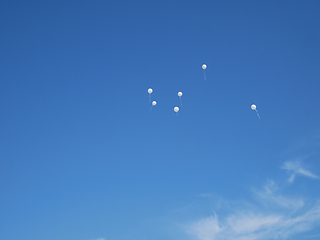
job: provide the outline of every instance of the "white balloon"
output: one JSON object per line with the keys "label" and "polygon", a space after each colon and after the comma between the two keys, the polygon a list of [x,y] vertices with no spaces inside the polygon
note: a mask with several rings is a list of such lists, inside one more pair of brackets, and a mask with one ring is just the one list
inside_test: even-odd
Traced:
{"label": "white balloon", "polygon": [[207,68],[206,64],[203,64],[202,66],[202,70],[203,68],[204,70]]}
{"label": "white balloon", "polygon": [[252,110],[256,110],[256,105],[252,104],[251,107]]}
{"label": "white balloon", "polygon": [[150,95],[153,91],[153,89],[149,88],[148,91],[148,92]]}
{"label": "white balloon", "polygon": [[182,92],[178,92],[178,96],[180,97],[184,94]]}
{"label": "white balloon", "polygon": [[155,101],[153,101],[152,104],[154,106],[158,103]]}
{"label": "white balloon", "polygon": [[177,113],[179,111],[179,107],[174,107],[174,111]]}

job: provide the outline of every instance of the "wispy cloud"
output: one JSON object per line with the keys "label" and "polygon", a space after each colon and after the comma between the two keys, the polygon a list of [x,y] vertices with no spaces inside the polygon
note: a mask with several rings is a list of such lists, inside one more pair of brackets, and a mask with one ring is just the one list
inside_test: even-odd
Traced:
{"label": "wispy cloud", "polygon": [[303,168],[301,165],[300,161],[288,161],[284,163],[284,165],[280,168],[287,170],[290,175],[291,175],[289,179],[288,178],[288,182],[292,183],[293,182],[297,174],[303,175],[307,177],[314,178],[319,178],[318,176]]}
{"label": "wispy cloud", "polygon": [[204,219],[202,219],[196,222],[192,223],[187,231],[188,232],[197,236],[198,239],[205,240],[211,240],[215,238],[218,234],[224,231],[223,227],[220,226],[218,219],[216,215],[215,215]]}
{"label": "wispy cloud", "polygon": [[92,240],[107,240],[104,238],[96,238],[94,239],[89,239]]}
{"label": "wispy cloud", "polygon": [[247,212],[232,214],[221,221],[218,220],[218,216],[216,215],[201,219],[192,223],[187,226],[187,232],[192,235],[198,240],[220,240],[224,239],[235,240],[260,240],[278,238],[283,239],[298,233],[305,232],[320,224],[320,203],[317,203],[315,206],[304,213],[294,216],[283,214],[270,214]]}
{"label": "wispy cloud", "polygon": [[[283,194],[283,187],[279,187],[277,183],[270,179],[260,190],[253,190],[255,202],[246,201],[241,205],[235,204],[228,213],[223,214],[218,217],[216,213],[189,223],[185,225],[185,231],[197,240],[256,240],[279,239],[285,239],[299,233],[306,232],[320,225],[320,201],[305,204],[304,198],[288,196]],[[285,162],[282,168],[287,170],[294,176],[289,178],[293,180],[295,175],[300,174],[312,178],[317,178],[319,177],[303,168],[299,162]],[[285,187],[289,187],[286,183]]]}
{"label": "wispy cloud", "polygon": [[267,206],[270,207],[270,205],[274,205],[279,207],[281,208],[290,209],[294,211],[296,211],[304,206],[304,201],[300,198],[292,198],[284,196],[279,193],[280,190],[278,186],[273,180],[269,180],[265,186],[264,185],[263,190],[258,191],[254,191],[257,197],[257,200]]}

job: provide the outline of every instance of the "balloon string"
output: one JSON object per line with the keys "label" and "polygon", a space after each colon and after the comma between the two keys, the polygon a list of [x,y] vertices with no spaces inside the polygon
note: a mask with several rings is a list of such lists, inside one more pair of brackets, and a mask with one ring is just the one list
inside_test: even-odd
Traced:
{"label": "balloon string", "polygon": [[259,119],[260,119],[260,117],[258,111],[255,109],[256,112]]}
{"label": "balloon string", "polygon": [[180,99],[181,106],[183,106],[182,104],[182,100],[181,97],[179,97]]}
{"label": "balloon string", "polygon": [[204,69],[204,80],[206,80],[206,76],[205,71]]}
{"label": "balloon string", "polygon": [[149,105],[151,102],[151,94],[149,94]]}

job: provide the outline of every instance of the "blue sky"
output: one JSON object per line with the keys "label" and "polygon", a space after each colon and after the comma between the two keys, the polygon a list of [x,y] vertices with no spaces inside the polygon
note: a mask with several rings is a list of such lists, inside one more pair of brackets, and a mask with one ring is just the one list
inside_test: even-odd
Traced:
{"label": "blue sky", "polygon": [[[51,240],[129,240],[133,239],[212,240],[320,239],[320,211],[320,80],[320,1],[82,1],[1,1],[0,6],[0,69],[0,234],[2,239]],[[150,99],[158,102],[150,111],[148,87],[154,89]],[[261,119],[250,109],[251,104],[256,104]],[[178,91],[183,91],[182,106],[177,95]],[[206,80],[201,66],[207,63]],[[180,107],[178,115],[172,110],[176,106]]]}

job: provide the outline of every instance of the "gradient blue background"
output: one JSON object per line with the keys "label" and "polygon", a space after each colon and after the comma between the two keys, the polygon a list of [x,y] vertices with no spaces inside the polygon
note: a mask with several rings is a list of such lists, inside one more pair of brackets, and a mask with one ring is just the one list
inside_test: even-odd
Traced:
{"label": "gradient blue background", "polygon": [[[248,188],[261,186],[270,178],[286,180],[289,176],[279,167],[286,161],[301,156],[308,156],[304,162],[315,175],[320,175],[319,155],[320,117],[320,1],[83,1],[4,1],[0,3],[0,229],[1,239],[50,240],[86,240],[104,238],[108,240],[141,239],[186,239],[167,222],[199,216],[204,211],[176,214],[175,210],[196,203],[203,206],[199,195],[209,193],[234,201],[248,198],[251,194]],[[301,177],[287,192],[300,193],[306,198],[320,199],[320,180]],[[182,106],[177,116],[173,111],[173,106],[179,106],[178,91],[183,91]],[[150,112],[149,97],[146,90],[153,87],[152,99],[158,103]],[[254,102],[257,106],[261,119],[249,108]],[[205,82],[201,66],[207,64]],[[163,220],[167,223],[154,224],[149,222]]]}

